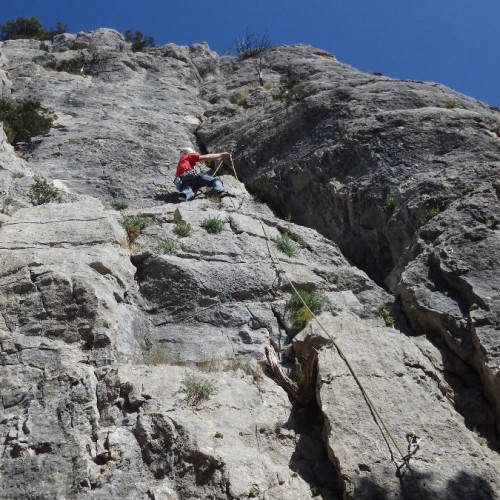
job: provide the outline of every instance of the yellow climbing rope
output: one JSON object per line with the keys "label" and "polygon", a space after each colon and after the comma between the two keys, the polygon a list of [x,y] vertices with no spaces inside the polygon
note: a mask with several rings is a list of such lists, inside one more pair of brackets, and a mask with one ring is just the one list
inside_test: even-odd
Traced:
{"label": "yellow climbing rope", "polygon": [[[344,362],[359,388],[372,413],[380,423],[383,436],[386,441],[388,436],[401,457],[402,465],[406,465],[415,481],[420,494],[422,498],[426,498],[417,478],[410,465],[409,460],[416,451],[416,449],[411,453],[403,453],[391,432],[388,428],[377,407],[367,392],[357,374],[335,339],[327,330],[315,314],[309,307],[287,274],[279,257],[273,252],[269,243],[270,239],[265,228],[265,226],[261,218],[257,216],[258,220],[261,225],[271,258],[275,262],[277,262],[280,269],[290,286],[302,303],[305,308],[321,329],[331,341],[333,345]],[[237,175],[232,156],[230,155],[231,166],[236,179],[239,180]],[[399,471],[402,466],[398,466]]]}

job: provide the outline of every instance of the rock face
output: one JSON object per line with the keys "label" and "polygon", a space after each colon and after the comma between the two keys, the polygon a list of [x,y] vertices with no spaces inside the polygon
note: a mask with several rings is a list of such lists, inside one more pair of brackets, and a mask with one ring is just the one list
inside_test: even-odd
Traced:
{"label": "rock face", "polygon": [[[49,42],[18,40],[0,44],[0,83],[3,97],[38,99],[56,118],[49,134],[13,148],[0,129],[0,413],[2,498],[259,499],[336,498],[500,498],[500,464],[497,435],[500,429],[499,321],[500,313],[499,111],[436,84],[398,81],[357,71],[320,50],[304,46],[277,48],[263,54],[262,86],[255,58],[218,57],[205,43],[184,48],[171,44],[134,54],[118,32],[103,29],[88,33],[60,35]],[[232,150],[234,161],[222,165],[222,179],[233,197],[178,203],[172,183],[179,148],[191,145],[203,151]],[[276,352],[283,374],[314,402],[306,407],[291,400],[267,367],[265,350]],[[44,176],[60,191],[62,202],[32,206],[28,194],[36,173]],[[321,299],[316,321],[302,309],[302,327],[293,312],[292,287]],[[318,353],[317,379],[307,388],[303,368],[315,349]],[[144,223],[141,231],[126,231],[138,216]],[[76,59],[82,66],[73,73],[66,72]]]}

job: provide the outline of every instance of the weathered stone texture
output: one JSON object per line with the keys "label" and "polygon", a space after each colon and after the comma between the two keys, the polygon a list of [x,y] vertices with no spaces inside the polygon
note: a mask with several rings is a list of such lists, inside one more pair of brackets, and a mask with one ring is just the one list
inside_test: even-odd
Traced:
{"label": "weathered stone texture", "polygon": [[[205,43],[183,48],[172,44],[134,53],[118,32],[102,28],[91,33],[65,34],[48,41],[20,40],[0,43],[0,88],[3,97],[36,98],[56,117],[50,133],[13,148],[0,129],[0,494],[1,498],[162,499],[298,499],[320,493],[323,499],[420,498],[500,498],[498,443],[499,407],[499,206],[500,124],[499,111],[437,84],[399,80],[363,73],[337,61],[331,54],[308,46],[280,47],[263,54],[263,86],[259,85],[256,60],[217,56]],[[216,200],[201,196],[188,203],[179,203],[172,182],[180,147],[191,145],[202,151],[232,150],[234,161],[222,165],[222,179],[233,196]],[[291,402],[266,369],[265,348],[277,351],[284,374],[301,383],[300,368],[315,347],[318,351],[317,406],[303,408]],[[318,322],[311,322],[297,335],[290,310],[291,283],[302,290],[321,293],[326,300]],[[32,207],[27,194],[37,172],[59,189],[63,202]],[[149,217],[150,225],[131,243],[122,224],[122,215]],[[410,430],[423,439],[405,469],[397,447],[405,454]],[[82,72],[57,71],[58,65],[84,54]],[[287,233],[297,253],[290,257],[277,248],[276,238]],[[202,226],[209,217],[223,221],[222,232],[210,235]],[[192,234],[180,238],[175,229],[180,220],[191,224]],[[395,317],[395,327],[384,326],[380,306]],[[119,200],[129,205],[121,214],[110,206]],[[195,397],[203,383],[209,398]],[[357,373],[357,383],[345,360]]]}

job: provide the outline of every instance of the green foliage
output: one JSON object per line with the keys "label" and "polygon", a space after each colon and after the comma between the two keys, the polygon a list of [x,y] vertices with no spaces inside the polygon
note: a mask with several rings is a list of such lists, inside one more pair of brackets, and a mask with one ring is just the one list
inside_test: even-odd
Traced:
{"label": "green foliage", "polygon": [[148,217],[146,217],[140,214],[136,215],[122,215],[122,224],[126,231],[129,244],[133,243],[144,229],[152,224],[154,222]]}
{"label": "green foliage", "polygon": [[17,20],[7,20],[5,25],[0,25],[0,40],[26,39],[49,40],[55,35],[67,32],[67,26],[59,22],[56,25],[56,29],[45,30],[37,17],[17,17]]}
{"label": "green foliage", "polygon": [[243,106],[243,107],[247,106],[247,101],[248,93],[239,93],[233,95],[229,97],[229,101],[233,104],[239,106]]}
{"label": "green foliage", "polygon": [[441,207],[437,206],[433,206],[426,210],[424,214],[421,218],[420,221],[423,226],[442,211]]}
{"label": "green foliage", "polygon": [[177,222],[175,226],[174,231],[177,236],[181,238],[190,236],[192,232],[192,228],[190,224],[185,221],[181,220]]}
{"label": "green foliage", "polygon": [[499,223],[499,221],[493,217],[489,217],[486,221],[486,226],[490,229],[495,229]]}
{"label": "green foliage", "polygon": [[123,210],[129,207],[129,202],[126,198],[120,197],[115,197],[110,203],[111,206],[116,210]]}
{"label": "green foliage", "polygon": [[300,80],[290,75],[277,93],[273,95],[273,99],[277,100],[284,101],[287,106],[301,101],[305,98],[305,94],[302,85],[300,84]]}
{"label": "green foliage", "polygon": [[53,202],[61,203],[63,201],[61,195],[57,189],[47,182],[44,178],[40,176],[36,176],[34,182],[31,186],[28,192],[28,197],[33,205],[37,205],[36,206],[48,203]]}
{"label": "green foliage", "polygon": [[206,380],[193,374],[187,374],[181,382],[184,391],[187,395],[187,399],[190,404],[196,404],[209,399],[211,395],[215,394],[216,389],[213,381]]}
{"label": "green foliage", "polygon": [[388,194],[387,195],[385,201],[385,207],[387,213],[392,214],[394,211],[395,205],[394,198],[390,193]]}
{"label": "green foliage", "polygon": [[312,484],[310,484],[310,488],[312,497],[314,497],[319,496],[320,492],[320,488],[316,485]]}
{"label": "green foliage", "polygon": [[387,327],[393,327],[395,323],[395,320],[388,310],[386,304],[382,304],[379,308],[379,311],[381,315],[384,320],[386,328]]}
{"label": "green foliage", "polygon": [[139,52],[144,51],[145,48],[150,47],[154,47],[155,45],[154,37],[145,35],[138,31],[133,32],[130,28],[124,32],[124,37],[126,41],[132,44],[131,48],[133,52]]}
{"label": "green foliage", "polygon": [[174,239],[166,238],[168,239],[163,239],[158,242],[156,246],[156,249],[161,252],[166,253],[170,253],[174,251],[177,247],[177,243]]}
{"label": "green foliage", "polygon": [[298,249],[295,243],[291,237],[288,231],[283,231],[278,237],[273,240],[276,244],[277,248],[290,257],[295,257],[298,253]]}
{"label": "green foliage", "polygon": [[298,333],[304,329],[309,321],[313,319],[312,314],[304,307],[303,307],[297,311],[292,313],[292,321],[291,330],[294,334]]}
{"label": "green foliage", "polygon": [[209,217],[201,222],[201,227],[202,227],[210,234],[216,234],[222,232],[224,227],[224,222],[218,218],[216,217]]}
{"label": "green foliage", "polygon": [[297,333],[301,331],[314,316],[311,314],[316,314],[320,313],[326,303],[326,298],[324,295],[317,292],[312,292],[297,290],[299,291],[293,293],[289,303],[290,308],[292,312],[292,326],[291,328],[293,333]]}
{"label": "green foliage", "polygon": [[323,308],[326,303],[326,298],[323,294],[316,292],[310,292],[302,290],[298,290],[297,292],[294,291],[289,303],[290,307],[292,311],[297,311],[304,307],[304,302],[311,311],[316,314],[320,312]]}
{"label": "green foliage", "polygon": [[12,100],[0,99],[0,120],[3,124],[8,141],[12,144],[19,142],[30,142],[31,137],[45,134],[50,130],[53,121],[53,117],[46,114],[39,101],[29,99],[19,103]]}
{"label": "green foliage", "polygon": [[89,70],[85,56],[81,51],[77,56],[71,59],[61,61],[55,65],[54,69],[57,71],[63,71],[68,73],[77,74],[90,74],[90,70]]}
{"label": "green foliage", "polygon": [[451,100],[446,101],[443,103],[443,107],[447,109],[452,109],[456,108],[457,104],[455,100],[451,99]]}
{"label": "green foliage", "polygon": [[248,496],[250,498],[255,498],[259,497],[260,493],[260,491],[257,485],[253,485],[250,489]]}

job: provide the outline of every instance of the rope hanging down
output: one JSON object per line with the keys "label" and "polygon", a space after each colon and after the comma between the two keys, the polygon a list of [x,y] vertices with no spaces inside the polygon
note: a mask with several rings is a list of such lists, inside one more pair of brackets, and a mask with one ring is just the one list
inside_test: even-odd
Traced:
{"label": "rope hanging down", "polygon": [[[388,443],[387,437],[389,438],[400,455],[402,461],[401,465],[397,463],[391,451],[392,459],[395,463],[397,467],[397,474],[399,478],[401,470],[405,465],[410,472],[416,484],[422,499],[426,498],[417,478],[412,468],[409,463],[410,458],[414,455],[419,448],[420,438],[412,433],[407,433],[408,446],[408,452],[404,454],[387,426],[378,409],[367,392],[351,364],[332,335],[326,329],[304,300],[284,269],[281,260],[274,253],[268,243],[269,252],[272,260],[278,263],[280,269],[287,281],[302,303],[305,308],[321,329],[331,341],[341,358],[344,362],[359,388],[373,415],[379,423],[384,439]],[[269,243],[269,238],[263,222],[261,218],[257,216],[258,221],[261,225],[265,239]],[[238,179],[232,156],[230,155],[231,166],[237,181]],[[415,436],[418,441],[414,441]]]}

